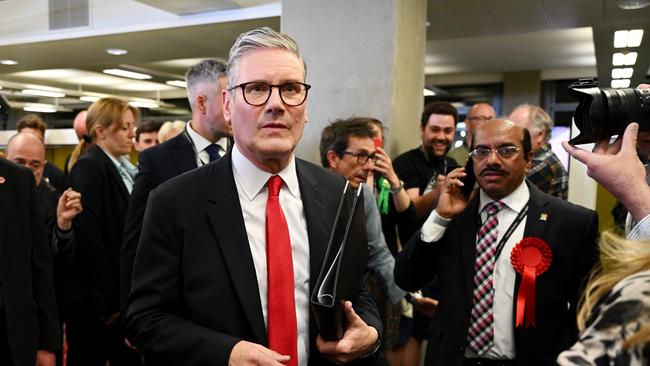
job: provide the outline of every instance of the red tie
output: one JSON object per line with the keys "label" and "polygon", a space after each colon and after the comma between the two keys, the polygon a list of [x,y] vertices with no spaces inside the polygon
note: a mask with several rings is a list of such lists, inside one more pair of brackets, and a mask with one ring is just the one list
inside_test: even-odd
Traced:
{"label": "red tie", "polygon": [[269,341],[269,348],[283,355],[288,355],[292,358],[286,365],[298,365],[297,350],[297,325],[295,307],[293,265],[290,238],[287,224],[279,200],[279,194],[282,183],[282,179],[278,176],[272,176],[268,181],[268,197],[266,209],[267,278],[268,292],[268,325],[267,329]]}

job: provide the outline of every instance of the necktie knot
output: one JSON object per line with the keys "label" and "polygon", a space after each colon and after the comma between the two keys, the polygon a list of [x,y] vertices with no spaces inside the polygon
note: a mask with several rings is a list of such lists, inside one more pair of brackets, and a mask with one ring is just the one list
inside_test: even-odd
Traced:
{"label": "necktie knot", "polygon": [[270,177],[267,183],[268,190],[269,194],[269,196],[279,196],[279,194],[282,184],[282,179],[279,175],[275,175],[271,177]]}
{"label": "necktie knot", "polygon": [[487,212],[488,216],[492,216],[496,214],[505,207],[504,203],[500,201],[494,201],[487,204],[484,209]]}
{"label": "necktie knot", "polygon": [[219,147],[219,145],[215,144],[209,144],[204,150],[208,153],[210,162],[217,160],[220,158]]}

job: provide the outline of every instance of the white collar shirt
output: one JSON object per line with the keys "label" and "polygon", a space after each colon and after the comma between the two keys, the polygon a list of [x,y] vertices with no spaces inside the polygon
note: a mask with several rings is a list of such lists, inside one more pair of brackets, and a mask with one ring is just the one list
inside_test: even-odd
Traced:
{"label": "white collar shirt", "polygon": [[[303,207],[296,169],[295,157],[293,155],[288,165],[277,174],[282,178],[283,182],[280,193],[280,203],[288,225],[292,251],[294,278],[294,288],[298,335],[298,365],[307,365],[309,354],[309,285],[310,273],[309,246],[306,220]],[[273,175],[257,167],[241,154],[235,144],[232,149],[232,160],[233,172],[255,269],[265,325],[268,324],[267,311],[268,301],[265,224],[265,216],[268,193],[266,186],[268,179]]]}

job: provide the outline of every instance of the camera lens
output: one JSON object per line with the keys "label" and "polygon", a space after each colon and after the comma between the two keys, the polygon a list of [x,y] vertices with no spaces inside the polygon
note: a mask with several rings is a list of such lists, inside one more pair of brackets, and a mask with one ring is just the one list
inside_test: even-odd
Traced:
{"label": "camera lens", "polygon": [[579,103],[574,115],[574,121],[580,131],[579,135],[569,142],[573,144],[592,143],[611,136],[622,134],[629,122],[638,122],[641,130],[650,130],[650,89],[633,89],[629,88],[619,89],[606,88],[600,89],[597,82],[592,79],[580,79],[569,87],[568,94],[578,99]]}

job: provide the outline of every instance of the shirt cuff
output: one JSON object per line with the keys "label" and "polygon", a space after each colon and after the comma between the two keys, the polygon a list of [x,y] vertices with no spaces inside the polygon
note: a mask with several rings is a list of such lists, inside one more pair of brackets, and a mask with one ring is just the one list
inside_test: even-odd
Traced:
{"label": "shirt cuff", "polygon": [[629,213],[626,222],[626,227],[627,239],[630,240],[640,241],[645,240],[650,240],[650,214],[646,216],[638,222],[636,224]]}
{"label": "shirt cuff", "polygon": [[435,209],[429,216],[423,225],[421,229],[420,239],[425,242],[433,242],[437,241],[441,239],[445,232],[447,227],[452,220],[441,217]]}

